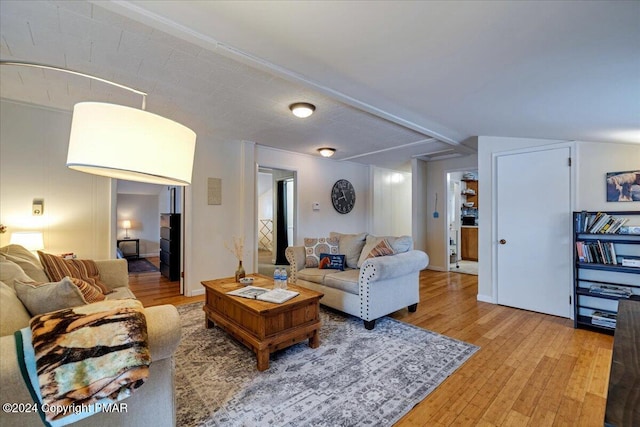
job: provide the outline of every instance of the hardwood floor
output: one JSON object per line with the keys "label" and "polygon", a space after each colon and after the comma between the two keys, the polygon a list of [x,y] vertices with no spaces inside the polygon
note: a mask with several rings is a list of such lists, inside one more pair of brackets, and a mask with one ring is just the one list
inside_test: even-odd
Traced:
{"label": "hardwood floor", "polygon": [[[394,318],[479,346],[480,350],[458,370],[395,425],[401,426],[602,426],[603,422],[612,352],[613,337],[595,332],[574,329],[570,320],[477,301],[477,276],[446,272],[422,271],[420,285],[421,301],[415,314],[404,310],[392,314]],[[163,282],[162,278],[151,278],[141,274],[130,278],[131,288],[146,306],[170,303],[176,305],[203,300],[204,296],[189,298],[180,296],[176,282]]]}

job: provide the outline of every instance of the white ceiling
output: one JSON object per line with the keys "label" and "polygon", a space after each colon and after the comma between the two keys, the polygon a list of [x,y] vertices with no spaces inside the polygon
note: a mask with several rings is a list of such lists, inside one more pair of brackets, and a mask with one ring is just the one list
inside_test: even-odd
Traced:
{"label": "white ceiling", "polygon": [[[640,142],[640,1],[576,2],[499,1],[351,2],[196,1],[42,2],[1,0],[0,5],[1,58],[61,66],[107,78],[148,92],[147,109],[185,124],[197,132],[199,142],[251,140],[259,144],[315,155],[317,147],[337,147],[335,158],[406,170],[412,157],[427,159],[466,154],[473,151],[459,144],[470,136],[483,135],[614,142]],[[77,101],[98,100],[140,107],[141,97],[83,78],[51,71],[4,66],[0,68],[0,97],[70,110]],[[298,101],[312,102],[317,108],[315,115],[301,121],[288,113],[288,104]]]}

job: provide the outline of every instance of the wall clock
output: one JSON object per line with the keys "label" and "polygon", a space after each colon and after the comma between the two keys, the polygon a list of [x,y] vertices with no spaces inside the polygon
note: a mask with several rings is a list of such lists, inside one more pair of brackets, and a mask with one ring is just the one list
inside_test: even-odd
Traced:
{"label": "wall clock", "polygon": [[341,179],[336,181],[332,188],[331,197],[333,206],[337,212],[344,214],[349,213],[353,208],[355,203],[356,197],[355,191],[353,185],[347,180]]}

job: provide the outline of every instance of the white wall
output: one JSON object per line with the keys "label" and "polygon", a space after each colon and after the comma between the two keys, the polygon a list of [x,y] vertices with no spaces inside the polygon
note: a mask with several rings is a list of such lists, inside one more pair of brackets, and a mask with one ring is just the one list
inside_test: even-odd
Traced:
{"label": "white wall", "polygon": [[[350,233],[368,231],[369,217],[369,167],[361,164],[349,162],[343,162],[307,155],[293,153],[261,146],[257,146],[256,162],[261,166],[296,171],[296,198],[298,202],[296,244],[301,245],[305,237],[328,236],[331,231]],[[353,184],[356,194],[356,201],[353,210],[347,214],[340,214],[332,207],[330,194],[333,184],[339,179],[347,179]],[[320,202],[320,211],[312,211],[312,202]]]}
{"label": "white wall", "polygon": [[411,174],[377,167],[371,167],[372,197],[371,221],[372,225],[370,231],[374,235],[390,235],[395,236],[412,234],[412,180]]}
{"label": "white wall", "polygon": [[583,210],[592,211],[605,210],[609,211],[640,210],[640,202],[606,202],[606,172],[617,172],[635,170],[640,170],[640,144],[607,144],[588,142],[579,142],[577,149],[577,158],[579,167],[577,173],[578,189],[576,201],[577,210]]}
{"label": "white wall", "polygon": [[[0,222],[8,227],[8,232],[0,235],[0,245],[7,245],[12,231],[43,231],[45,250],[54,254],[72,252],[83,258],[103,259],[112,257],[110,250],[111,179],[70,170],[65,167],[72,113],[0,100]],[[44,199],[44,216],[31,215],[31,206],[34,198]]]}
{"label": "white wall", "polygon": [[[159,245],[160,235],[160,225],[159,195],[122,194],[118,194],[117,201],[117,239],[123,239],[125,235],[125,231],[122,225],[122,221],[129,219],[132,227],[128,232],[129,237],[140,239],[140,255],[143,257],[158,256],[160,249]],[[121,249],[126,253],[131,252],[132,248],[125,248],[125,244],[122,244]]]}

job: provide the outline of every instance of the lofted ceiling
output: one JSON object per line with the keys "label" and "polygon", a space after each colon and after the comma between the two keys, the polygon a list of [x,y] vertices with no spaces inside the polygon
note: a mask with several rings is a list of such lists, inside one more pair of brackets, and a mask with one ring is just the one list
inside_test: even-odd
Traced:
{"label": "lofted ceiling", "polygon": [[[545,2],[527,1],[439,1],[417,2],[370,1],[115,1],[1,1],[0,5],[1,59],[27,61],[64,67],[116,81],[148,93],[146,109],[190,126],[198,135],[198,141],[244,141],[317,156],[316,148],[328,145],[337,149],[334,159],[366,163],[397,170],[409,170],[411,158],[436,159],[465,155],[474,151],[460,143],[472,136],[483,135],[612,142],[640,142],[640,1]],[[94,100],[140,107],[141,97],[85,78],[57,72],[3,65],[0,69],[0,97],[70,111],[76,102]],[[287,105],[300,101],[316,104],[316,114],[301,120],[290,114]]]}

